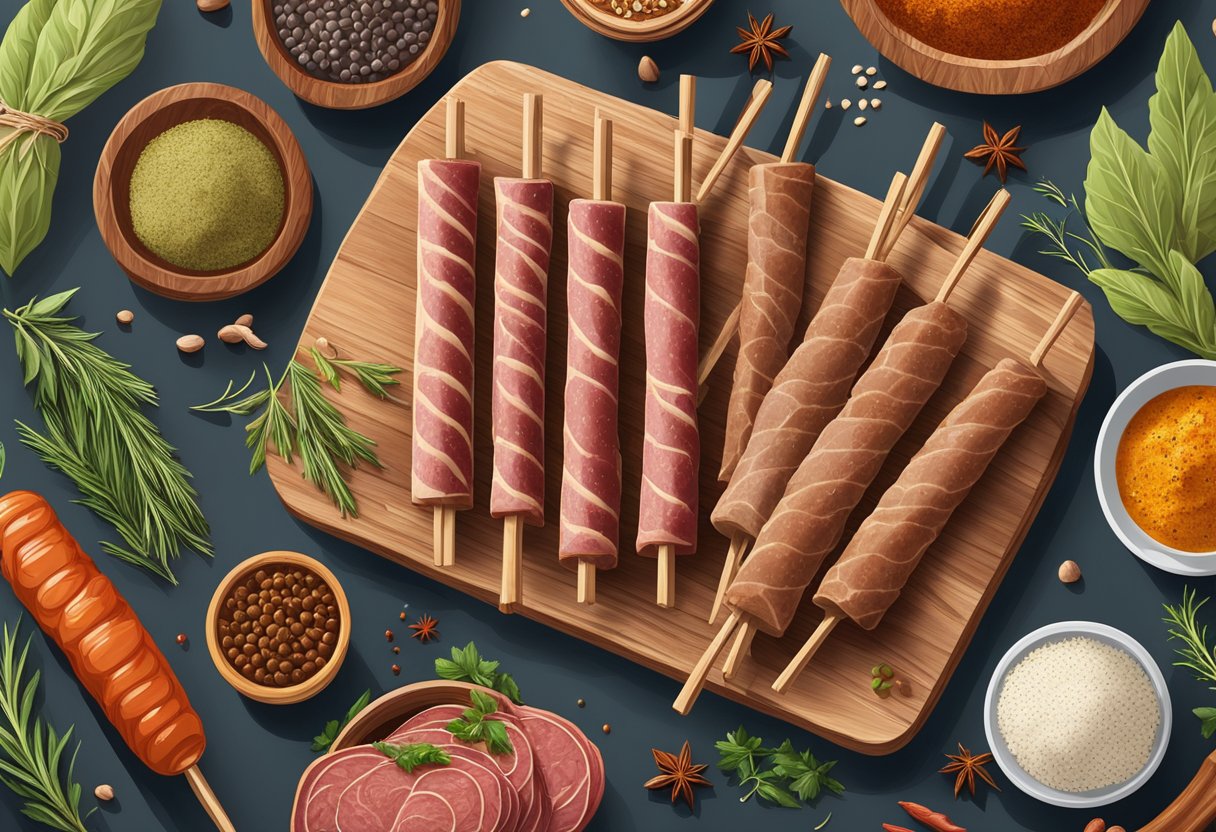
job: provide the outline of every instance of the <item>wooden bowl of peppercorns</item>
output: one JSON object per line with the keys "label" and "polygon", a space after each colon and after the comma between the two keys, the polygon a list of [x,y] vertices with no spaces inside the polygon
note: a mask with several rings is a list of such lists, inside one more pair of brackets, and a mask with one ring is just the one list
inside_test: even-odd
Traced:
{"label": "wooden bowl of peppercorns", "polygon": [[299,97],[315,105],[332,109],[364,109],[378,106],[404,95],[427,77],[442,60],[454,37],[461,11],[461,0],[252,0],[254,37],[264,58],[280,80]]}
{"label": "wooden bowl of peppercorns", "polygon": [[687,29],[707,11],[713,0],[561,0],[567,9],[582,23],[597,32],[613,39],[630,42],[653,42],[671,37]]}
{"label": "wooden bowl of peppercorns", "polygon": [[349,602],[333,573],[315,559],[295,552],[271,551],[251,558],[238,565],[220,582],[208,607],[206,633],[208,651],[220,675],[242,695],[267,704],[291,704],[310,699],[326,687],[338,672],[348,651],[351,627]]}

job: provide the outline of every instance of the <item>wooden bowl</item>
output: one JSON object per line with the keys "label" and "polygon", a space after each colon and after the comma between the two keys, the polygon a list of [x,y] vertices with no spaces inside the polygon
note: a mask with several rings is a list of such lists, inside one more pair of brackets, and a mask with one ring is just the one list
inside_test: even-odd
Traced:
{"label": "wooden bowl", "polygon": [[841,0],[842,4],[861,32],[879,52],[909,73],[931,84],[960,91],[988,94],[1019,94],[1039,91],[1060,85],[1086,71],[1108,55],[1127,35],[1143,14],[1150,0],[1109,0],[1087,27],[1070,42],[1055,51],[1039,56],[1015,60],[987,60],[964,57],[941,51],[918,40],[892,23],[873,0]]}
{"label": "wooden bowl", "polygon": [[[260,702],[279,705],[297,703],[313,697],[329,685],[342,665],[348,651],[351,631],[351,611],[346,595],[332,572],[318,561],[303,554],[283,551],[271,551],[249,558],[238,565],[226,575],[217,588],[209,605],[206,617],[206,641],[209,654],[221,676],[242,695]],[[300,684],[282,688],[273,688],[257,684],[245,678],[231,665],[219,646],[218,627],[220,607],[237,582],[259,568],[282,565],[302,568],[318,576],[330,587],[338,604],[340,623],[337,642],[333,655],[320,671]]]}
{"label": "wooden bowl", "polygon": [[[195,83],[166,88],[146,98],[129,111],[116,126],[102,152],[95,176],[93,198],[96,219],[106,247],[133,282],[156,294],[179,300],[208,301],[233,297],[258,286],[278,273],[296,253],[307,231],[313,210],[313,188],[309,168],[299,145],[287,124],[264,102],[247,92],[219,84]],[[285,209],[279,232],[269,248],[253,260],[227,270],[207,272],[187,270],[170,263],[149,250],[135,234],[130,213],[130,178],[140,155],[150,141],[176,125],[196,119],[221,119],[240,125],[261,140],[274,155],[282,171],[285,189]]]}
{"label": "wooden bowl", "polygon": [[343,729],[330,747],[331,751],[367,744],[384,739],[408,719],[422,711],[435,706],[449,704],[470,706],[470,691],[478,687],[468,683],[443,680],[435,680],[411,684],[386,693],[372,702],[363,710]]}
{"label": "wooden bowl", "polygon": [[351,84],[324,80],[309,73],[293,59],[279,37],[274,22],[272,0],[252,0],[254,35],[260,51],[271,69],[294,94],[308,102],[325,108],[350,110],[371,108],[396,99],[413,89],[432,72],[445,55],[454,37],[461,11],[461,0],[439,0],[438,18],[427,47],[411,64],[392,76],[377,82],[362,84]]}
{"label": "wooden bowl", "polygon": [[594,31],[617,40],[632,42],[652,42],[668,38],[683,31],[699,19],[712,4],[714,0],[686,0],[685,4],[671,13],[647,20],[638,21],[628,20],[593,4],[588,0],[561,0],[567,9],[579,20]]}

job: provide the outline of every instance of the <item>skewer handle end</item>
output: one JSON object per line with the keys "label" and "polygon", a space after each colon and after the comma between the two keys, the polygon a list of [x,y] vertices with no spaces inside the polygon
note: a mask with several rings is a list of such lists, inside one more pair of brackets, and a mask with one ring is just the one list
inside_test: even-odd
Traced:
{"label": "skewer handle end", "polygon": [[841,622],[842,617],[835,615],[827,615],[818,627],[773,684],[772,689],[781,694],[785,693],[826,641],[834,629]]}
{"label": "skewer handle end", "polygon": [[520,602],[522,586],[522,562],[524,527],[523,518],[519,515],[509,515],[504,518],[503,557],[503,565],[499,607],[500,611],[509,614],[514,612],[515,606]]}
{"label": "skewer handle end", "polygon": [[704,686],[708,673],[730,637],[742,621],[741,615],[732,612],[691,671],[688,680],[673,703],[673,709],[682,715],[688,714]]}
{"label": "skewer handle end", "polygon": [[448,159],[459,159],[465,156],[465,101],[457,96],[449,96],[445,99],[446,109],[445,154]]}
{"label": "skewer handle end", "polygon": [[670,545],[663,545],[658,548],[657,564],[658,568],[657,579],[657,594],[656,601],[659,607],[670,608],[675,607],[675,566],[676,556],[674,547]]}
{"label": "skewer handle end", "polygon": [[597,570],[595,564],[586,558],[578,561],[577,584],[577,603],[584,605],[594,605],[596,601],[596,584]]}
{"label": "skewer handle end", "polygon": [[184,774],[191,789],[209,817],[220,832],[235,832],[235,828],[226,813],[198,766],[198,764],[186,770]]}

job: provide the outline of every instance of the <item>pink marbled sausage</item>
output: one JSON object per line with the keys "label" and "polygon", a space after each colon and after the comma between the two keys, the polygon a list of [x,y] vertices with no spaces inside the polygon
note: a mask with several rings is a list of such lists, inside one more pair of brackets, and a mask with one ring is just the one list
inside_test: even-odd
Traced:
{"label": "pink marbled sausage", "polygon": [[807,589],[843,535],[847,521],[882,468],[889,455],[942,382],[967,337],[967,324],[963,317],[943,303],[935,302],[913,309],[897,325],[870,367],[858,380],[843,411],[823,430],[812,450],[793,475],[777,508],[758,536],[752,552],[724,597],[729,609],[747,615],[764,631],[780,638],[790,624]]}
{"label": "pink marbled sausage", "polygon": [[478,198],[481,168],[479,163],[459,160],[426,160],[418,162],[418,201],[417,292],[415,335],[412,452],[412,499],[415,504],[452,506],[465,509],[473,505],[473,373],[476,242]]}
{"label": "pink marbled sausage", "polygon": [[697,207],[690,203],[655,203],[650,206],[645,304],[646,388],[644,445],[637,552],[656,557],[658,545],[672,545],[681,556],[695,552],[697,542],[700,445],[697,417],[698,338],[700,291],[699,221]]}
{"label": "pink marbled sausage", "polygon": [[760,405],[789,356],[790,344],[802,305],[806,273],[807,240],[816,168],[806,163],[777,163],[753,166],[750,172],[748,258],[739,323],[739,346],[728,409],[722,462],[718,479],[727,483],[746,449]]}
{"label": "pink marbled sausage", "polygon": [[938,538],[952,514],[976,484],[1013,430],[1026,419],[1048,389],[1042,377],[1034,370],[1013,359],[1004,359],[981,379],[974,389],[943,421],[883,496],[874,511],[862,524],[837,563],[828,571],[813,601],[831,614],[846,615],[864,629],[875,629],[899,596],[927,549]]}
{"label": "pink marbled sausage", "polygon": [[553,235],[553,184],[546,180],[496,178],[495,183],[498,223],[495,280],[495,315],[493,381],[493,425],[494,457],[490,509],[492,517],[520,514],[529,525],[544,525],[545,458],[545,369],[548,272]]}
{"label": "pink marbled sausage", "polygon": [[559,558],[572,567],[582,558],[600,569],[614,568],[618,562],[621,491],[621,464],[618,425],[619,362],[626,209],[623,204],[574,199],[569,205],[567,306],[568,310],[567,379],[565,389],[564,453],[559,544]]}
{"label": "pink marbled sausage", "polygon": [[760,406],[747,448],[711,518],[716,529],[728,537],[739,533],[755,539],[779,502],[792,475],[810,451],[823,428],[843,409],[857,375],[870,354],[901,281],[899,273],[882,262],[852,258],[845,261],[800,344],[779,374]]}

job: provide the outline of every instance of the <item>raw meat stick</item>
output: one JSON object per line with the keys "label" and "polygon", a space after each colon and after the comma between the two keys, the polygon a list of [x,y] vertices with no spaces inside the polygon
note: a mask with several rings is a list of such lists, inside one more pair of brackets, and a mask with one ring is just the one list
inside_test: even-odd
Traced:
{"label": "raw meat stick", "polygon": [[1025,420],[1048,389],[1036,367],[1082,303],[1075,291],[1031,356],[1031,367],[1015,359],[1003,359],[981,379],[968,396],[946,417],[879,502],[874,512],[864,521],[835,565],[829,570],[813,599],[826,613],[825,619],[773,685],[779,693],[787,690],[839,622],[848,616],[865,629],[875,629],[901,592],[930,545],[937,540],[955,509],[961,504],[1015,428]]}
{"label": "raw meat stick", "polygon": [[455,558],[455,511],[473,507],[473,400],[476,237],[481,164],[457,158],[463,153],[464,109],[461,99],[447,99],[447,160],[423,160],[418,163],[418,227],[412,447],[412,502],[434,507],[434,565],[451,566]]}
{"label": "raw meat stick", "polygon": [[617,566],[622,483],[619,432],[619,353],[621,337],[621,299],[623,288],[626,205],[611,201],[612,122],[597,113],[595,123],[593,200],[574,200],[569,205],[567,302],[568,308],[568,335],[559,554],[562,563],[578,565],[578,603],[595,604],[595,570]]}
{"label": "raw meat stick", "polygon": [[697,541],[700,445],[696,408],[700,293],[698,208],[690,200],[695,78],[681,76],[680,125],[675,135],[675,201],[650,205],[645,299],[646,381],[645,429],[637,553],[658,558],[657,604],[664,607],[674,606],[674,556],[693,554]]}
{"label": "raw meat stick", "polygon": [[1008,204],[1009,193],[1001,189],[986,208],[933,302],[912,310],[897,325],[872,365],[859,379],[844,410],[823,431],[812,450],[794,474],[779,505],[758,536],[753,551],[726,595],[725,605],[746,618],[723,667],[724,677],[731,678],[758,628],[775,637],[785,635],[806,590],[843,535],[846,522],[885,463],[888,456],[942,382],[967,337],[967,321],[946,303]]}
{"label": "raw meat stick", "polygon": [[545,468],[545,365],[547,330],[547,285],[553,234],[553,182],[537,177],[543,162],[542,96],[525,94],[523,114],[523,179],[495,178],[497,226],[493,384],[493,425],[494,459],[490,508],[492,517],[504,519],[503,567],[499,607],[509,613],[521,599],[523,525],[544,526]]}

